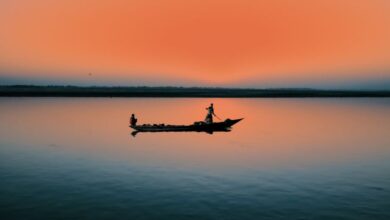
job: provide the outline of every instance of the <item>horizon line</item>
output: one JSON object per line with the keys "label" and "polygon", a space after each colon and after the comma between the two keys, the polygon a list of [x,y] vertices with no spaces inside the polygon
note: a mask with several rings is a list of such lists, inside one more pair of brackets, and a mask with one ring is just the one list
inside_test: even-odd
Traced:
{"label": "horizon line", "polygon": [[116,88],[158,88],[162,89],[164,88],[187,89],[214,89],[218,90],[219,89],[224,90],[222,89],[229,90],[300,90],[323,91],[340,91],[373,92],[390,92],[390,89],[369,89],[365,88],[357,89],[353,89],[349,88],[347,89],[337,88],[339,89],[331,88],[325,88],[303,87],[265,87],[261,88],[251,87],[235,87],[213,86],[201,86],[169,85],[131,85],[127,86],[121,85],[82,85],[62,84],[64,85],[56,84],[48,84],[44,85],[30,84],[11,84],[7,85],[0,85],[0,87],[57,87],[80,88],[84,89],[91,88],[98,88],[102,89],[107,88],[105,89]]}

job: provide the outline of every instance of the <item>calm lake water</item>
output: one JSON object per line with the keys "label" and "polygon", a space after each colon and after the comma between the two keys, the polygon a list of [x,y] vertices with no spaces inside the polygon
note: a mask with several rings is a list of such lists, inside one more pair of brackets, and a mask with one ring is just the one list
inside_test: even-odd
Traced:
{"label": "calm lake water", "polygon": [[[208,219],[390,219],[390,99],[271,99],[113,98],[0,98],[0,219]],[[204,118],[209,102],[214,102],[216,114],[222,118],[246,118],[232,128],[232,132],[206,133],[139,133],[134,138],[128,125],[129,115],[134,112],[141,123],[157,123],[188,124]]]}

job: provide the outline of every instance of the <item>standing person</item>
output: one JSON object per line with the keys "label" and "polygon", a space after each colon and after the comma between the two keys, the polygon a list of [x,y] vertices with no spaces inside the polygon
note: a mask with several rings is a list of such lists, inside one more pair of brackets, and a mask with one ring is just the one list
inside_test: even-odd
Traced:
{"label": "standing person", "polygon": [[206,109],[208,112],[206,116],[205,121],[208,124],[212,124],[213,122],[213,116],[216,116],[214,112],[214,110],[213,103],[211,103],[209,107],[206,108]]}
{"label": "standing person", "polygon": [[130,126],[132,127],[136,126],[137,121],[137,117],[136,119],[134,114],[132,114],[130,120]]}

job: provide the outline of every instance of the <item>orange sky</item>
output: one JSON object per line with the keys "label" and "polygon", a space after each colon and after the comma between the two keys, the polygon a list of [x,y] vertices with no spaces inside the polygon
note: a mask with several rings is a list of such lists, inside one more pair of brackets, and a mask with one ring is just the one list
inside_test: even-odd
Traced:
{"label": "orange sky", "polygon": [[149,83],[211,85],[263,85],[270,82],[289,84],[301,81],[352,80],[390,79],[390,1],[384,0],[210,0],[42,0],[0,0],[0,76],[11,78],[67,79],[94,82],[142,84]]}

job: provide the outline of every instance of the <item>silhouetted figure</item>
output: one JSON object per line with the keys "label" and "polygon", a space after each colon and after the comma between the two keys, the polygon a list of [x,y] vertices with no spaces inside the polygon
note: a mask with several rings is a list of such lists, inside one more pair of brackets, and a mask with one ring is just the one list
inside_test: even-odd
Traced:
{"label": "silhouetted figure", "polygon": [[216,116],[214,112],[213,103],[211,103],[209,107],[206,108],[206,109],[208,112],[206,116],[205,121],[208,125],[209,124],[213,123],[213,116]]}
{"label": "silhouetted figure", "polygon": [[137,120],[138,119],[136,119],[134,114],[132,114],[130,119],[130,123],[131,127],[132,127],[136,126]]}

